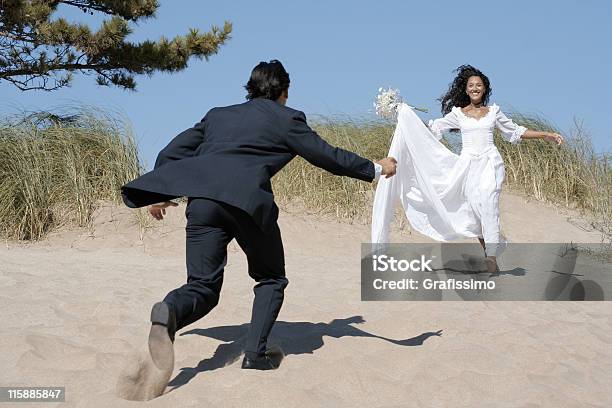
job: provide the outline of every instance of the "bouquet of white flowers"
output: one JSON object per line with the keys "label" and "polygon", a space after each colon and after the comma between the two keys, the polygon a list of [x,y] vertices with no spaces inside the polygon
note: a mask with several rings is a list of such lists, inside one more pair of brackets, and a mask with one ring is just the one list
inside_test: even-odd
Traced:
{"label": "bouquet of white flowers", "polygon": [[[399,90],[390,88],[386,89],[382,87],[377,91],[379,92],[374,103],[375,112],[378,115],[385,118],[396,118],[398,107],[404,102],[399,93]],[[409,105],[412,108],[426,113],[428,110],[423,108],[419,108]]]}

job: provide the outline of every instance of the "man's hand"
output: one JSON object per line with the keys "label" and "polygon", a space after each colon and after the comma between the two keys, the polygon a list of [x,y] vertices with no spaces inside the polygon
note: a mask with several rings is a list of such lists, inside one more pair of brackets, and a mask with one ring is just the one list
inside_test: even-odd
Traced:
{"label": "man's hand", "polygon": [[396,174],[396,166],[397,162],[395,158],[391,157],[387,157],[376,162],[382,166],[382,170],[381,174],[386,176],[386,178],[389,178]]}
{"label": "man's hand", "polygon": [[151,205],[148,210],[151,215],[152,216],[156,219],[161,221],[164,217],[166,213],[166,208],[171,206],[174,207],[178,206],[178,204],[171,201],[167,201],[163,203],[155,204]]}

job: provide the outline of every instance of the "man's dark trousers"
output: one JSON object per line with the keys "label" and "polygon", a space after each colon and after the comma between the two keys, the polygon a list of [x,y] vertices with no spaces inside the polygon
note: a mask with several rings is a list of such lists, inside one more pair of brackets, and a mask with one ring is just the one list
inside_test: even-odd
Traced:
{"label": "man's dark trousers", "polygon": [[206,315],[217,305],[223,280],[223,274],[227,259],[227,246],[234,237],[248,259],[248,273],[256,282],[254,289],[255,296],[253,305],[251,322],[245,347],[245,354],[251,358],[264,355],[268,336],[281,308],[284,296],[284,290],[288,283],[285,276],[284,253],[280,232],[276,222],[265,233],[255,223],[249,214],[238,208],[222,202],[204,198],[189,198],[186,213],[187,220],[186,233],[186,251],[187,283],[167,294],[164,301],[172,306],[176,314],[177,330],[194,322]]}

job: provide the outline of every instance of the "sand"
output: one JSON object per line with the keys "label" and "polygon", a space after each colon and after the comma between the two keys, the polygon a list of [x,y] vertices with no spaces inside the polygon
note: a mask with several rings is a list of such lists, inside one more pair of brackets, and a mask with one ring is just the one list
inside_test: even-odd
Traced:
{"label": "sand", "polygon": [[[21,404],[17,406],[100,407],[201,407],[205,406],[226,407],[357,407],[612,407],[612,309],[609,302],[361,302],[360,297],[360,243],[369,241],[369,225],[340,223],[325,217],[282,211],[279,220],[284,241],[289,282],[284,305],[269,342],[280,345],[287,354],[279,369],[272,371],[240,370],[241,356],[251,309],[253,283],[246,273],[246,259],[234,241],[231,245],[220,303],[208,316],[176,333],[174,371],[164,395],[147,402],[126,401],[117,395],[117,383],[126,365],[135,364],[148,340],[150,307],[184,281],[184,205],[169,209],[169,216],[146,233],[143,239],[129,209],[105,204],[97,213],[91,230],[62,230],[37,243],[4,243],[0,249],[0,301],[2,321],[0,328],[0,386],[66,386],[66,403]],[[502,229],[511,240],[525,242],[598,242],[602,238],[579,215],[504,192],[502,202]],[[421,242],[426,239],[405,229],[395,229],[391,235],[396,242]]]}

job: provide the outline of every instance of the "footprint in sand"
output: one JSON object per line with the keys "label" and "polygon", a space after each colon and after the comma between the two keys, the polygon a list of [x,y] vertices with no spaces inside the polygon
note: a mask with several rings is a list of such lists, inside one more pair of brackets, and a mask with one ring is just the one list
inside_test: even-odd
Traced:
{"label": "footprint in sand", "polygon": [[172,374],[174,367],[174,356],[173,345],[168,336],[165,327],[157,325],[153,325],[149,336],[148,347],[144,350],[130,356],[118,379],[116,390],[119,397],[127,400],[142,401],[150,400],[163,394]]}

